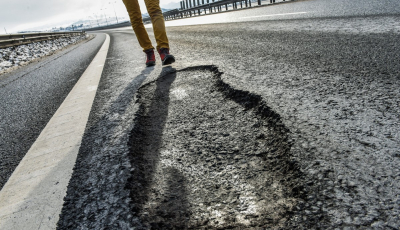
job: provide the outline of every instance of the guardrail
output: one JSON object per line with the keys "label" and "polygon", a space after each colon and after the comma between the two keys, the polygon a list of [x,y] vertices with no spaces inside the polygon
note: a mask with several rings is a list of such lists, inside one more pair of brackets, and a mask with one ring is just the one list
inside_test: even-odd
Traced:
{"label": "guardrail", "polygon": [[[262,0],[207,0],[184,0],[180,2],[182,8],[168,11],[163,13],[165,20],[170,20],[177,19],[199,15],[210,13],[215,13],[222,12],[223,6],[225,6],[225,11],[228,11],[230,6],[232,10],[233,9],[239,9],[239,3],[241,8],[246,7],[252,7],[252,2],[259,6],[262,5]],[[105,29],[116,28],[124,26],[129,26],[131,25],[130,21],[120,23],[111,25],[95,27],[87,29],[86,31],[93,31]],[[142,19],[144,23],[151,23],[151,17],[146,17]],[[285,2],[295,1],[297,0],[277,0],[282,3]],[[276,0],[267,0],[271,4],[276,3]]]}
{"label": "guardrail", "polygon": [[[170,20],[194,16],[203,14],[212,13],[222,12],[223,7],[224,5],[225,11],[229,11],[229,5],[233,9],[238,9],[240,3],[240,8],[246,7],[252,7],[252,1],[258,5],[262,5],[261,0],[257,0],[257,2],[250,0],[223,0],[219,1],[211,0],[212,2],[209,0],[184,0],[180,2],[182,8],[169,11],[163,13],[165,20]],[[150,18],[144,18],[143,21],[145,22],[150,21]],[[268,0],[272,4],[276,2],[275,0]],[[294,1],[296,0],[286,0],[286,2]],[[282,0],[283,3],[285,0]]]}
{"label": "guardrail", "polygon": [[55,39],[63,37],[77,36],[80,35],[85,34],[85,31],[74,31],[70,32],[61,32],[39,33],[24,33],[18,34],[0,35],[0,48],[4,48],[21,45],[37,42]]}
{"label": "guardrail", "polygon": [[100,26],[89,28],[85,30],[86,32],[91,31],[95,31],[107,29],[117,28],[127,26],[131,26],[131,25],[130,21],[126,21],[122,22],[115,24],[106,25]]}

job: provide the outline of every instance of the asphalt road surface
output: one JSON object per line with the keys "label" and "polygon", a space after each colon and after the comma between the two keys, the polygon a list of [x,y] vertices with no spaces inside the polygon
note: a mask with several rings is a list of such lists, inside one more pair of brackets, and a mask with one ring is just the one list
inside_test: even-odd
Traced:
{"label": "asphalt road surface", "polygon": [[104,40],[104,36],[99,36],[89,42],[82,43],[78,46],[73,46],[68,48],[40,61],[21,68],[14,72],[0,76],[0,121],[0,188],[2,188],[12,173],[50,119],[88,66]]}
{"label": "asphalt road surface", "polygon": [[[200,17],[186,18],[182,20],[173,20],[166,23],[167,26],[180,26],[202,24],[229,23],[236,22],[241,22],[289,19],[314,18],[347,17],[381,15],[398,15],[400,12],[400,3],[395,0],[369,0],[365,1],[361,0],[353,0],[349,1],[343,0],[301,0],[294,3],[289,1],[287,4],[282,4],[271,6],[256,7],[258,6],[253,3],[256,8],[250,10],[229,11],[218,14],[204,16]],[[270,1],[263,1],[263,3]],[[276,1],[282,3],[282,1]]]}
{"label": "asphalt road surface", "polygon": [[[106,31],[112,38],[107,60],[74,170],[58,225],[59,229],[131,229],[237,228],[254,229],[270,228],[281,229],[350,229],[359,228],[398,229],[400,225],[400,168],[399,80],[400,64],[400,19],[398,1],[321,1],[300,1],[300,2],[220,14],[252,18],[241,22],[167,27],[172,52],[178,61],[171,66],[162,67],[159,61],[155,67],[145,68],[143,55],[131,28],[123,28]],[[86,44],[97,48],[104,37],[99,33],[96,39]],[[312,9],[313,13],[292,14]],[[206,20],[207,15],[192,20]],[[280,15],[261,17],[257,16],[275,14]]]}

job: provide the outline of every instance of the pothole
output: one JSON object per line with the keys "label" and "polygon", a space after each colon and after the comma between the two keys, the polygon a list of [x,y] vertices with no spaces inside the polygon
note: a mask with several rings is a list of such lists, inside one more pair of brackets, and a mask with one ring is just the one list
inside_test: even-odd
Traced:
{"label": "pothole", "polygon": [[284,227],[295,207],[304,195],[300,173],[290,155],[291,146],[288,129],[281,123],[280,117],[265,104],[260,96],[233,88],[221,80],[221,74],[215,66],[202,66],[184,69],[164,76],[138,89],[136,102],[140,107],[136,115],[134,127],[130,135],[130,154],[132,167],[131,176],[126,188],[131,190],[131,204],[134,215],[140,219],[144,229],[255,228],[261,227],[274,228]]}

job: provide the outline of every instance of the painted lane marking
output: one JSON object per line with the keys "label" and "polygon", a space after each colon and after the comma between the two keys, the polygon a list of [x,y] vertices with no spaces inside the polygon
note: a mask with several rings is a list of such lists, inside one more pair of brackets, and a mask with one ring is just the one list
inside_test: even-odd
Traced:
{"label": "painted lane marking", "polygon": [[240,17],[240,19],[253,18],[268,17],[280,16],[293,15],[303,14],[307,14],[309,12],[297,12],[293,13],[289,13],[277,14],[264,15],[256,16]]}
{"label": "painted lane marking", "polygon": [[74,87],[43,130],[35,142],[31,147],[0,192],[0,229],[55,229],[59,218],[66,193],[68,183],[71,177],[87,122],[103,69],[98,67],[104,66],[109,47],[110,37],[106,33],[106,38],[100,50]]}
{"label": "painted lane marking", "polygon": [[87,89],[89,91],[93,91],[97,90],[97,85],[93,85],[95,86],[92,85],[90,86],[88,86]]}

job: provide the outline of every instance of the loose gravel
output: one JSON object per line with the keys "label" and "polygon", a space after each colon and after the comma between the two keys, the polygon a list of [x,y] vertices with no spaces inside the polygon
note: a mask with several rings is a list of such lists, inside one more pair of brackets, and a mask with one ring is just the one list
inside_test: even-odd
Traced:
{"label": "loose gravel", "polygon": [[242,228],[251,229],[259,227],[279,229],[283,227],[289,215],[304,196],[300,173],[290,155],[290,142],[288,129],[281,123],[280,116],[271,110],[258,95],[234,89],[220,79],[220,74],[215,67],[193,67],[163,77],[139,89],[137,96],[140,107],[130,137],[132,173],[127,187],[131,190],[132,207],[135,216],[139,218],[143,229],[157,229]]}
{"label": "loose gravel", "polygon": [[79,36],[74,36],[39,42],[35,42],[30,44],[0,49],[0,74],[7,72],[9,70],[25,65],[34,60],[45,56],[50,55],[56,51],[64,48],[72,44],[75,44],[89,37],[89,35],[81,35]]}
{"label": "loose gravel", "polygon": [[[91,139],[92,145],[82,146],[68,191],[58,229],[82,229],[105,228],[132,229],[215,229],[238,228],[255,229],[264,228],[283,229],[295,210],[300,209],[306,197],[303,186],[302,175],[295,161],[290,154],[292,143],[289,130],[281,122],[280,115],[271,110],[265,103],[260,96],[235,89],[221,80],[221,74],[214,66],[199,66],[180,70],[168,69],[162,72],[159,78],[140,87],[132,99],[135,89],[145,78],[152,69],[147,70],[137,77],[110,105],[110,111],[89,126],[85,142]],[[100,133],[106,136],[92,135]],[[115,134],[119,138],[112,138]]]}

